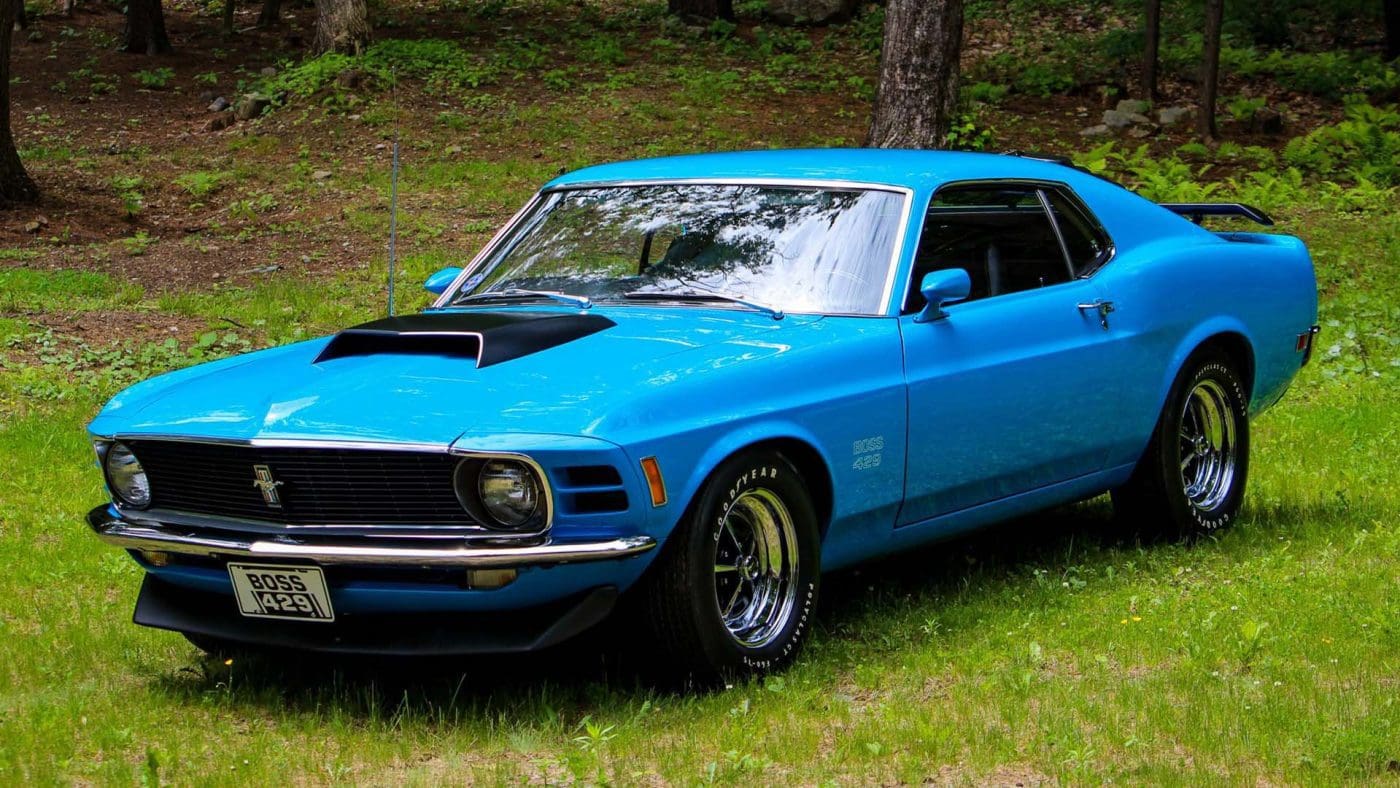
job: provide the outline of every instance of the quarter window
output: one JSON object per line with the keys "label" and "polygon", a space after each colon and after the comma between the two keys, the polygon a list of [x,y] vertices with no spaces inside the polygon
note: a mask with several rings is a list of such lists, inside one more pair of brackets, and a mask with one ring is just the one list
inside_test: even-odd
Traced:
{"label": "quarter window", "polygon": [[1071,263],[1077,275],[1084,275],[1101,265],[1109,250],[1109,242],[1105,234],[1084,212],[1080,207],[1058,190],[1046,189],[1045,193],[1053,215],[1062,235]]}
{"label": "quarter window", "polygon": [[941,189],[930,202],[916,255],[906,312],[917,312],[925,303],[917,288],[926,273],[946,268],[963,268],[968,272],[972,285],[969,301],[1067,282],[1072,277],[1063,248],[1047,213],[1038,187],[1030,185],[976,185]]}

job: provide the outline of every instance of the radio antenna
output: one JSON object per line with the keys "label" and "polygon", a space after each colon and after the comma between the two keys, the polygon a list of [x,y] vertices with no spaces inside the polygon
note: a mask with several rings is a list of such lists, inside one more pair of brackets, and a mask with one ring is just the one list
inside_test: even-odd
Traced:
{"label": "radio antenna", "polygon": [[388,315],[392,318],[395,314],[395,288],[398,182],[400,157],[399,111],[397,97],[397,78],[396,69],[391,71],[391,93],[394,116],[394,124],[391,171],[390,220],[388,250]]}

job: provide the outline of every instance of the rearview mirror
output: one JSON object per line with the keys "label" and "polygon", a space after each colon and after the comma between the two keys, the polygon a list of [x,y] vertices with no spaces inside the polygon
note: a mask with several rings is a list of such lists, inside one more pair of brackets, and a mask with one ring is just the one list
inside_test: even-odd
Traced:
{"label": "rearview mirror", "polygon": [[435,294],[441,295],[461,273],[462,269],[458,267],[448,267],[440,270],[428,277],[423,286],[428,291]]}
{"label": "rearview mirror", "polygon": [[926,306],[915,316],[915,322],[921,323],[943,319],[948,315],[941,308],[946,304],[966,299],[970,293],[971,285],[969,274],[962,268],[936,270],[925,275],[920,285],[920,292],[926,301]]}

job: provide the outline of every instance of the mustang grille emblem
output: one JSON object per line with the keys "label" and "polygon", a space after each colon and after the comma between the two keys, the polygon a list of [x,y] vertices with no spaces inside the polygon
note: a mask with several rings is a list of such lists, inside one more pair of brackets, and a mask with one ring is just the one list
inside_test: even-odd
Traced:
{"label": "mustang grille emblem", "polygon": [[274,479],[270,468],[266,465],[255,465],[253,468],[255,477],[252,484],[260,491],[266,505],[270,507],[281,508],[281,499],[277,488],[284,483]]}

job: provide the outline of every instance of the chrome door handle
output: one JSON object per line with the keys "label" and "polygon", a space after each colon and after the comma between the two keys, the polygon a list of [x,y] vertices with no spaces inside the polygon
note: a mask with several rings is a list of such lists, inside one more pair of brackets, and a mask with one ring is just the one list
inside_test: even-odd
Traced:
{"label": "chrome door handle", "polygon": [[1106,331],[1109,327],[1107,315],[1115,310],[1114,302],[1106,300],[1096,300],[1091,303],[1080,303],[1077,306],[1080,311],[1093,310],[1098,313],[1101,326]]}

